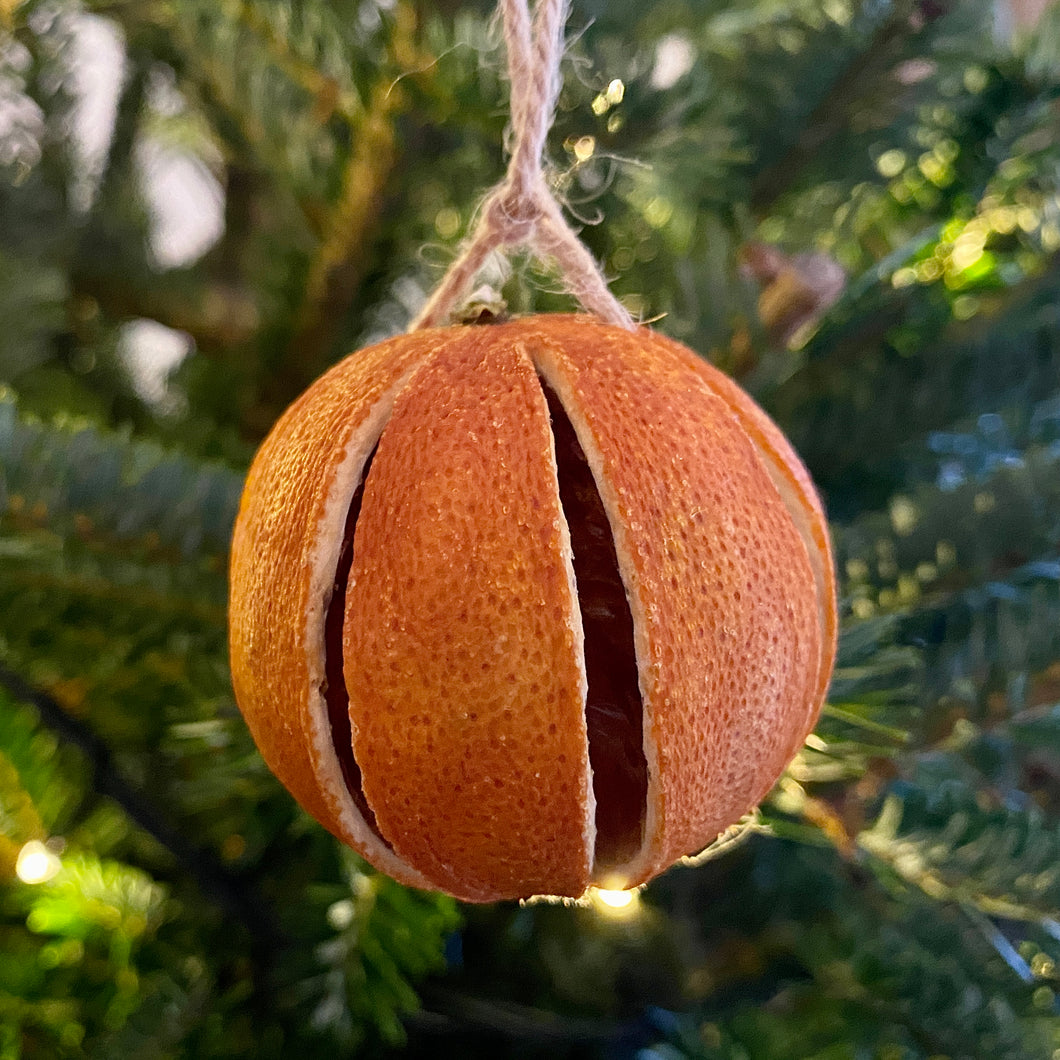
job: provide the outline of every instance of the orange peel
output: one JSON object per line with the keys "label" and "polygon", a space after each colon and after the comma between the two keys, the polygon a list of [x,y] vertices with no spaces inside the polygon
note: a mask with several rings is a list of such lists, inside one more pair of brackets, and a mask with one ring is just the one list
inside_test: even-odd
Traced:
{"label": "orange peel", "polygon": [[236,524],[231,558],[230,649],[236,698],[266,762],[308,812],[375,866],[410,886],[444,890],[466,901],[581,894],[591,885],[633,888],[704,847],[766,795],[815,722],[832,671],[836,639],[835,582],[825,515],[808,475],[782,433],[740,388],[685,347],[643,328],[629,331],[582,316],[547,315],[498,324],[420,330],[359,351],[322,376],[279,420],[252,463]]}

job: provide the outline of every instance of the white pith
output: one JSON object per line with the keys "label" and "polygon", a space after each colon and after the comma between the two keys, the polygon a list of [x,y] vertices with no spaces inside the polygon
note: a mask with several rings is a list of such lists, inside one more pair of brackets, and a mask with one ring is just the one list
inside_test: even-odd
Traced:
{"label": "white pith", "polygon": [[415,886],[433,890],[434,885],[383,842],[368,824],[348,790],[334,746],[326,699],[324,694],[326,641],[325,622],[343,541],[348,512],[368,458],[376,446],[391,415],[397,395],[418,369],[418,365],[382,395],[349,439],[328,491],[324,511],[317,528],[316,545],[310,558],[309,592],[305,618],[305,642],[308,676],[308,709],[305,716],[319,787],[340,828],[340,838],[361,851],[370,862],[383,871]]}

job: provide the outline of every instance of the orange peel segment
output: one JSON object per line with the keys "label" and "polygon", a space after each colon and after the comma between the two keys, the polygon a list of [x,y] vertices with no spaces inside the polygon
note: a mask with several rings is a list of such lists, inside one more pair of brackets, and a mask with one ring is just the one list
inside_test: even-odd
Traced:
{"label": "orange peel segment", "polygon": [[633,616],[645,720],[645,751],[650,775],[644,847],[628,865],[613,869],[611,883],[629,887],[653,876],[680,857],[704,847],[766,794],[790,758],[793,732],[814,716],[824,632],[820,627],[817,587],[805,542],[758,451],[728,402],[710,384],[714,375],[701,360],[643,330],[634,334],[614,329],[605,334],[543,318],[534,355],[541,371],[564,403],[588,457],[609,516]]}
{"label": "orange peel segment", "polygon": [[355,756],[363,772],[365,793],[382,831],[400,854],[449,892],[469,896],[469,880],[490,881],[481,898],[511,898],[537,892],[581,893],[589,885],[593,843],[593,808],[585,729],[582,636],[567,529],[558,501],[555,460],[545,403],[533,367],[518,343],[498,343],[488,327],[467,331],[421,370],[398,398],[367,480],[347,599],[344,650]]}
{"label": "orange peel segment", "polygon": [[230,564],[229,637],[230,665],[236,698],[264,760],[306,810],[334,834],[399,881],[426,888],[431,882],[395,857],[367,825],[346,788],[330,737],[324,694],[324,622],[350,499],[402,383],[445,337],[435,335],[430,343],[410,345],[399,339],[366,350],[363,356],[343,361],[314,384],[281,417],[257,453],[248,474],[233,535]]}

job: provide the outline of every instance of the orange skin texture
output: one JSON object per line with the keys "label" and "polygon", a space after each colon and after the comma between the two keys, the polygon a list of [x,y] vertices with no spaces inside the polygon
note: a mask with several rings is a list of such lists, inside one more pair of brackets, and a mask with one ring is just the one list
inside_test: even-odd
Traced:
{"label": "orange skin texture", "polygon": [[344,655],[354,731],[354,754],[363,771],[365,793],[394,849],[447,891],[460,891],[469,879],[490,880],[504,895],[583,892],[592,871],[585,847],[585,807],[589,788],[585,716],[573,616],[577,605],[562,557],[560,512],[547,407],[532,364],[518,345],[497,344],[489,328],[478,328],[434,358],[399,399],[372,466],[358,525],[344,627]]}
{"label": "orange skin texture", "polygon": [[300,577],[316,544],[311,530],[322,517],[327,481],[342,451],[344,441],[388,384],[399,378],[411,358],[394,344],[347,363],[344,372],[328,381],[334,385],[312,387],[289,408],[256,455],[245,485],[232,546],[230,609],[230,648],[238,694],[245,684],[254,708],[245,715],[260,750],[301,804],[318,819],[327,816],[300,735],[303,719],[294,705],[306,695],[307,674],[306,651],[299,626],[287,618],[306,611],[308,582]]}
{"label": "orange skin texture", "polygon": [[[765,796],[816,721],[834,662],[836,631],[834,574],[825,517],[807,474],[779,430],[742,390],[686,348],[642,328],[628,332],[585,317],[537,316],[498,325],[423,330],[361,351],[332,369],[287,411],[254,459],[237,522],[231,561],[231,656],[236,697],[269,766],[314,817],[375,864],[408,885],[436,887],[471,902],[553,893],[577,896],[593,883],[633,887],[702,848]],[[593,799],[587,755],[582,632],[547,411],[537,374],[557,393],[589,462],[612,530],[634,626],[649,777],[643,850],[630,863],[597,879],[592,862]],[[317,693],[323,645],[303,616],[325,606],[320,541],[340,529],[356,481],[336,492],[339,468],[364,459],[378,438],[356,528],[343,623],[343,657],[355,756],[384,843],[353,822],[323,743]]]}
{"label": "orange skin texture", "polygon": [[[367,856],[372,852],[343,825],[336,800],[319,781],[319,759],[309,730],[310,655],[323,647],[307,644],[305,624],[297,619],[312,605],[309,571],[329,487],[347,441],[383,395],[440,343],[436,335],[432,341],[410,345],[400,339],[379,345],[335,367],[305,393],[281,417],[257,453],[248,474],[234,530],[230,560],[229,633],[230,665],[237,700],[265,762],[305,809],[334,834]],[[401,882],[427,887],[427,880],[408,875]]]}

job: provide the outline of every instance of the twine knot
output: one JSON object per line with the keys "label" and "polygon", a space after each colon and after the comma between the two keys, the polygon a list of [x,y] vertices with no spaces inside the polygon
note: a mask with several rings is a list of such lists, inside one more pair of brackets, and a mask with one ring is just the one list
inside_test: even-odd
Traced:
{"label": "twine knot", "polygon": [[506,246],[514,246],[531,242],[537,225],[545,213],[544,202],[550,194],[542,176],[530,181],[509,175],[491,194],[484,210],[484,220],[492,231],[496,232]]}
{"label": "twine knot", "polygon": [[527,0],[501,0],[510,85],[512,148],[506,176],[489,192],[472,235],[410,328],[444,325],[461,299],[466,296],[480,270],[495,250],[526,246],[540,259],[554,261],[568,290],[584,308],[606,321],[631,329],[634,325],[629,313],[610,292],[596,262],[568,224],[545,179],[542,164],[545,144],[561,84],[560,65],[567,0],[539,0],[531,23]]}

